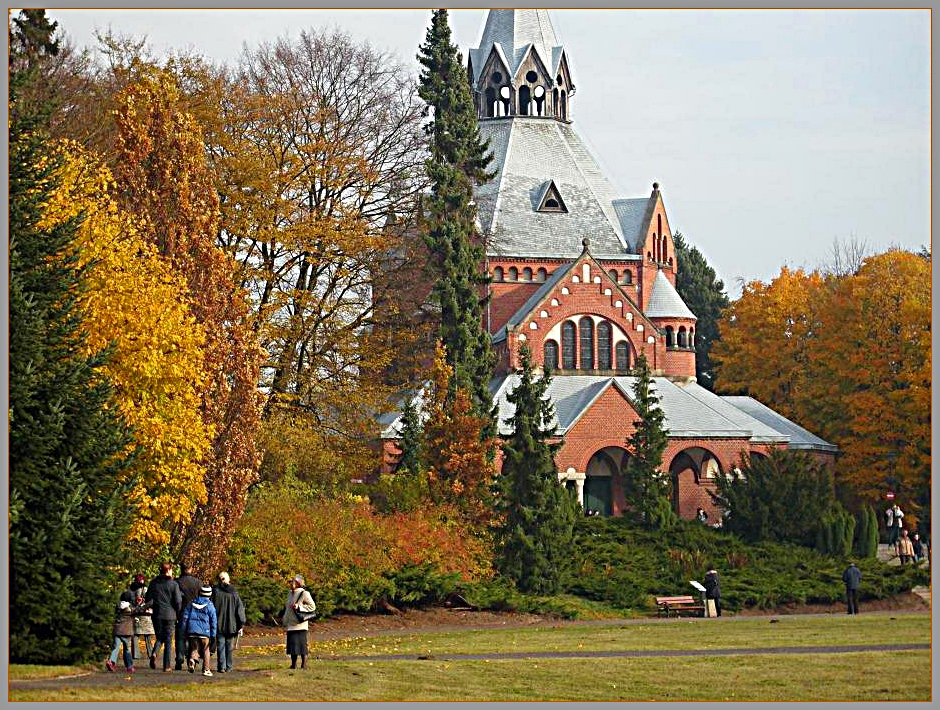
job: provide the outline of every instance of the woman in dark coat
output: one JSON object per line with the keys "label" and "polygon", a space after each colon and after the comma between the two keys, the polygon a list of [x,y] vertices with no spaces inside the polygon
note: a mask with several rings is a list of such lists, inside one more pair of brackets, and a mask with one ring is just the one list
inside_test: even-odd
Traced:
{"label": "woman in dark coat", "polygon": [[706,600],[713,600],[717,617],[721,617],[721,596],[720,583],[717,571],[712,567],[705,573],[704,582]]}

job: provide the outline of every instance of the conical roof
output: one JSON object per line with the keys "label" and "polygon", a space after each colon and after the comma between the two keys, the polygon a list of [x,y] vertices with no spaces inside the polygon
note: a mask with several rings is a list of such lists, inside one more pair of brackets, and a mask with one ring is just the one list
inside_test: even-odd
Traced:
{"label": "conical roof", "polygon": [[561,47],[557,39],[547,10],[526,9],[522,10],[490,9],[488,13],[481,39],[477,49],[470,49],[470,57],[474,67],[479,71],[495,44],[508,62],[511,75],[516,73],[530,45],[534,48],[545,65],[553,72],[557,69],[556,63],[560,59]]}
{"label": "conical roof", "polygon": [[645,311],[645,315],[650,318],[679,318],[696,319],[696,317],[687,306],[672,284],[665,275],[662,270],[658,270],[654,282],[649,302]]}

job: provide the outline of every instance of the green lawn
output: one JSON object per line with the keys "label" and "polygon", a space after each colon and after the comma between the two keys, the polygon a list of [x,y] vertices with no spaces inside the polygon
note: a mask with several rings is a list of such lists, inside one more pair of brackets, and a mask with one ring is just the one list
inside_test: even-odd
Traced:
{"label": "green lawn", "polygon": [[[313,644],[323,658],[334,648],[343,655],[363,654],[362,661],[313,661],[307,671],[288,671],[282,645],[271,644],[237,660],[238,667],[252,672],[206,678],[174,675],[172,684],[144,669],[131,679],[92,671],[107,680],[87,687],[64,680],[57,689],[10,688],[10,701],[49,700],[115,701],[156,700],[508,700],[827,700],[832,701],[931,700],[930,651],[787,654],[665,658],[589,658],[452,661],[435,659],[433,655],[506,651],[629,650],[704,648],[762,648],[815,645],[846,646],[879,644],[891,640],[908,643],[930,643],[930,614],[899,614],[893,619],[888,615],[781,617],[773,624],[769,618],[685,621],[555,629],[514,629],[351,639],[345,644]],[[367,658],[376,653],[430,654],[431,660],[381,661]],[[9,678],[36,677],[33,667],[13,666]],[[891,666],[891,672],[871,672]]]}

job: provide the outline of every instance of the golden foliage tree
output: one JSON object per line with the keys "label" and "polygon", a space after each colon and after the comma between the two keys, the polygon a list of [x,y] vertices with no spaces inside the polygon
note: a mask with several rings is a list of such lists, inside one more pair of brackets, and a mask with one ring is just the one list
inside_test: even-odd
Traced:
{"label": "golden foliage tree", "polygon": [[922,256],[898,249],[865,259],[858,271],[828,276],[785,269],[769,284],[749,283],[738,300],[732,304],[720,325],[721,339],[712,355],[719,363],[718,386],[721,391],[746,392],[841,447],[836,482],[849,485],[862,498],[874,503],[890,488],[896,491],[907,510],[926,518],[929,504],[931,355],[930,350],[931,293],[930,262]]}
{"label": "golden foliage tree", "polygon": [[82,263],[91,265],[83,306],[87,316],[85,324],[89,353],[109,346],[113,353],[103,371],[114,387],[120,412],[131,427],[137,454],[128,473],[136,481],[128,499],[133,518],[127,546],[142,559],[150,559],[170,542],[169,530],[192,516],[197,506],[206,501],[205,474],[202,462],[209,450],[213,430],[200,415],[200,392],[205,383],[203,352],[205,333],[189,311],[186,283],[137,231],[131,216],[119,209],[110,194],[114,184],[110,172],[75,143],[61,142],[55,150],[61,161],[58,187],[46,207],[44,219],[49,227],[82,216],[78,233]]}
{"label": "golden foliage tree", "polygon": [[408,285],[386,275],[400,247],[423,178],[419,103],[406,71],[388,56],[339,33],[301,33],[296,42],[282,39],[245,54],[232,77],[202,73],[203,92],[218,96],[219,115],[205,118],[208,146],[221,197],[220,244],[238,261],[238,282],[252,293],[253,326],[267,355],[261,371],[261,384],[270,394],[266,404],[263,440],[282,445],[267,447],[262,471],[266,477],[276,477],[292,466],[300,477],[330,486],[363,474],[375,465],[374,414],[386,408],[397,387],[384,376],[398,361],[407,360],[416,333],[396,326],[398,315],[388,294]]}
{"label": "golden foliage tree", "polygon": [[445,348],[438,344],[424,407],[426,419],[424,431],[430,494],[433,502],[439,504],[452,504],[460,510],[466,521],[478,531],[484,531],[494,520],[495,511],[491,491],[495,478],[494,456],[500,445],[497,437],[486,437],[483,433],[490,423],[490,418],[476,414],[472,395],[467,390],[454,386],[452,368],[447,364]]}
{"label": "golden foliage tree", "polygon": [[247,296],[233,281],[234,262],[216,246],[219,212],[214,177],[207,167],[203,140],[198,124],[182,107],[177,81],[170,72],[150,67],[120,93],[117,103],[118,156],[116,164],[117,192],[124,207],[138,218],[144,236],[186,281],[192,313],[206,331],[205,379],[201,402],[203,419],[215,432],[210,453],[205,460],[207,500],[189,521],[181,521],[174,532],[172,552],[189,560],[202,574],[221,566],[227,542],[244,507],[248,486],[256,479],[259,460],[255,440],[260,414],[260,397],[257,387],[260,351],[249,327]]}

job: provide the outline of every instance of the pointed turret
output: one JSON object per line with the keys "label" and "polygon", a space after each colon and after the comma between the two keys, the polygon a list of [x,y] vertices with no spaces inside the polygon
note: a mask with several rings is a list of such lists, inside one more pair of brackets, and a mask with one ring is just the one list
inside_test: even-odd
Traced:
{"label": "pointed turret", "polygon": [[480,118],[499,118],[518,115],[549,117],[567,121],[569,114],[569,99],[574,89],[563,46],[558,41],[547,10],[489,10],[479,47],[468,51],[468,70]]}

